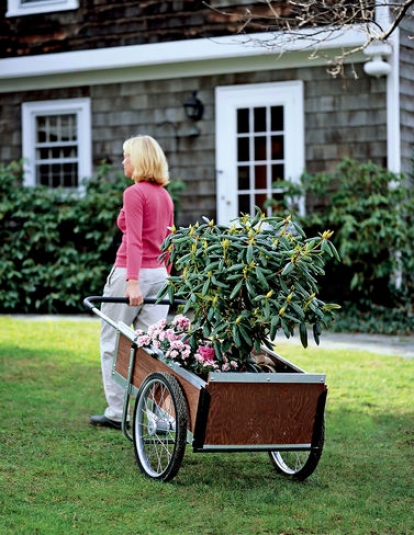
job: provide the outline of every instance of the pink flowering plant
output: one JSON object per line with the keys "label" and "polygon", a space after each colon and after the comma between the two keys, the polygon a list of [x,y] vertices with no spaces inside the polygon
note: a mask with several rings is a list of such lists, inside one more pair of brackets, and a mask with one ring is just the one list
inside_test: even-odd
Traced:
{"label": "pink flowering plant", "polygon": [[138,347],[149,348],[154,348],[163,352],[167,362],[174,362],[186,369],[199,374],[205,374],[211,371],[237,371],[238,365],[235,361],[228,358],[224,355],[217,356],[211,342],[203,338],[201,329],[194,332],[191,328],[191,322],[189,318],[183,315],[179,314],[170,321],[163,319],[154,324],[148,328],[147,332],[140,331],[136,331],[138,336],[137,341]]}

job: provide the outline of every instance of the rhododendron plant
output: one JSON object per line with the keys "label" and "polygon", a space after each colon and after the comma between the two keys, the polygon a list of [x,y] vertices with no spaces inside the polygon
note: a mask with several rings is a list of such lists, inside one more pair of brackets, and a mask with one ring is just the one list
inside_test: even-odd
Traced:
{"label": "rhododendron plant", "polygon": [[268,217],[257,208],[255,215],[243,215],[230,226],[222,226],[203,218],[204,223],[184,228],[172,228],[162,247],[162,257],[174,265],[177,274],[169,276],[167,283],[157,296],[160,300],[167,295],[171,303],[176,299],[186,300],[182,313],[192,312],[192,324],[186,331],[192,350],[203,356],[208,354],[203,350],[201,354],[196,346],[201,334],[212,342],[207,346],[215,351],[214,360],[222,371],[231,370],[235,361],[238,371],[249,371],[251,352],[259,353],[262,344],[272,349],[277,335],[282,332],[289,339],[297,328],[304,348],[308,343],[308,327],[312,327],[314,339],[318,344],[322,329],[332,322],[337,305],[323,302],[318,296],[318,279],[324,275],[324,267],[326,259],[333,257],[339,260],[338,254],[330,239],[333,233],[327,230],[315,237],[307,238],[303,230],[292,218]]}

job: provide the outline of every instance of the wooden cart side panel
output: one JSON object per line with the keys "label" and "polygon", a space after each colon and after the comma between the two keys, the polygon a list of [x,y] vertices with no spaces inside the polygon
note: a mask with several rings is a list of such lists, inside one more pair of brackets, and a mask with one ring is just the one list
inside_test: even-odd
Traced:
{"label": "wooden cart side panel", "polygon": [[130,354],[132,343],[128,338],[121,334],[118,334],[118,341],[117,354],[116,356],[114,370],[125,379],[127,379],[130,359]]}
{"label": "wooden cart side panel", "polygon": [[247,445],[251,446],[269,444],[311,444],[319,397],[326,389],[325,384],[283,383],[262,384],[252,383],[210,383],[207,388],[210,395],[210,404],[206,427],[204,445]]}
{"label": "wooden cart side panel", "polygon": [[[131,382],[137,389],[149,374],[156,372],[167,372],[174,376],[179,382],[185,394],[189,419],[188,428],[191,432],[194,432],[200,394],[200,390],[161,361],[149,354],[141,348],[136,348],[135,363]],[[131,346],[131,341],[121,334],[119,338],[118,351],[115,366],[115,371],[126,379],[128,376]]]}

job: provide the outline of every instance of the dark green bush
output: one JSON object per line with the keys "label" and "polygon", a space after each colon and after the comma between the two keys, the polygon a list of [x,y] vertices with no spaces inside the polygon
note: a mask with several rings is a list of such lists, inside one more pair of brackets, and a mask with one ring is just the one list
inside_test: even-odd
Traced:
{"label": "dark green bush", "polygon": [[305,195],[309,215],[299,219],[307,234],[313,235],[326,229],[335,231],[332,240],[341,257],[341,263],[329,261],[326,266],[326,274],[321,284],[321,295],[323,299],[332,300],[342,305],[343,309],[338,315],[337,323],[344,331],[346,326],[340,317],[346,318],[350,330],[364,330],[368,332],[406,331],[410,329],[409,318],[413,317],[414,263],[414,203],[411,180],[372,163],[360,164],[347,158],[339,165],[334,173],[321,173],[314,176],[305,173],[302,177],[300,188],[286,186],[285,206],[294,206],[293,200],[297,194]]}
{"label": "dark green bush", "polygon": [[[69,313],[82,311],[82,300],[85,295],[101,294],[106,277],[113,262],[120,237],[116,227],[116,218],[122,203],[122,192],[131,182],[119,173],[113,181],[108,178],[112,168],[104,162],[98,168],[95,178],[85,181],[83,194],[39,186],[22,187],[22,167],[20,163],[13,163],[7,166],[0,165],[0,313]],[[176,201],[182,184],[178,181],[171,184],[172,196]]]}

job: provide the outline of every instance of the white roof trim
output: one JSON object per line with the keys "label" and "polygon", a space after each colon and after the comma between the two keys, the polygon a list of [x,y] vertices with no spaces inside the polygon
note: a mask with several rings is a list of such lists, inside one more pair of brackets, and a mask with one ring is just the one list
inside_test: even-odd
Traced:
{"label": "white roof trim", "polygon": [[[275,38],[275,34],[255,34],[248,36],[236,36],[211,39],[200,39],[161,43],[68,52],[13,58],[0,59],[0,80],[45,76],[86,72],[90,73],[94,71],[154,66],[159,65],[175,65],[184,63],[233,58],[273,55],[277,56],[286,51],[309,51],[317,49],[324,50],[336,48],[360,46],[364,41],[364,34],[356,28],[332,32],[328,37],[318,43],[313,40],[293,40],[281,35]],[[276,46],[269,46],[273,41]]]}

